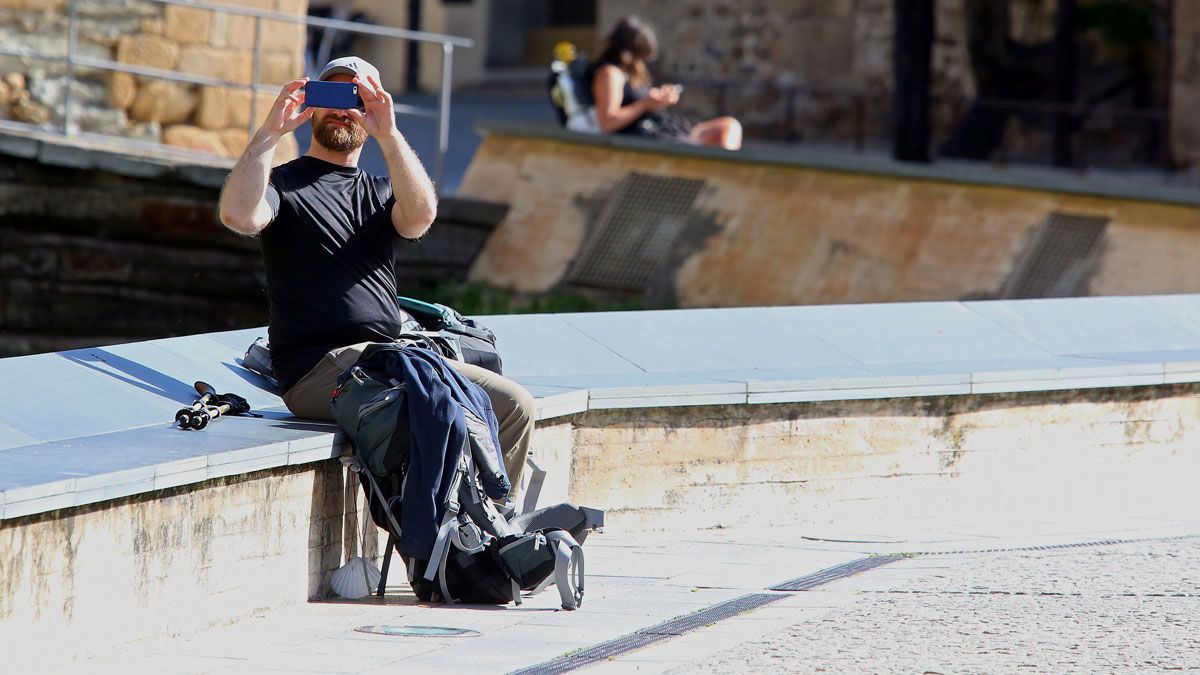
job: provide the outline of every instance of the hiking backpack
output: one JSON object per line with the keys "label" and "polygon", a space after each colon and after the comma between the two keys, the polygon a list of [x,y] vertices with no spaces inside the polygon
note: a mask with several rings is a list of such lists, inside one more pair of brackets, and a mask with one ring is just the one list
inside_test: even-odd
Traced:
{"label": "hiking backpack", "polygon": [[426,346],[448,358],[488,369],[498,374],[503,374],[503,364],[496,344],[497,338],[490,329],[473,319],[465,317],[456,310],[444,304],[427,302],[403,296],[397,296],[398,305],[412,318],[402,325],[401,338],[408,339],[420,338],[428,342]]}
{"label": "hiking backpack", "polygon": [[[460,447],[447,447],[443,466],[451,467],[444,502],[438,505],[441,515],[433,548],[427,559],[401,552],[414,593],[422,600],[495,604],[521,603],[521,591],[539,591],[554,583],[558,588],[563,609],[574,609],[583,602],[584,568],[581,545],[590,530],[603,527],[603,512],[565,503],[519,515],[507,503],[508,479],[487,423],[462,405],[466,434]],[[370,344],[357,362],[340,376],[330,405],[333,415],[354,448],[356,461],[350,465],[361,474],[373,522],[390,534],[378,594],[382,596],[393,549],[399,551],[406,498],[421,499],[422,495],[405,495],[410,479],[412,445],[407,384],[383,367],[384,352],[406,350],[398,344]]]}

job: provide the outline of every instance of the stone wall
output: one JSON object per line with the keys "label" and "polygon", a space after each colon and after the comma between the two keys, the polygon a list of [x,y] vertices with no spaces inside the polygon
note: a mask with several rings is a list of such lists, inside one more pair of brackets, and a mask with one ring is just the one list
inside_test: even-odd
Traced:
{"label": "stone wall", "polygon": [[[598,29],[603,37],[621,16],[637,14],[657,29],[661,55],[654,68],[661,78],[697,82],[686,90],[682,111],[695,117],[708,117],[721,112],[736,115],[755,134],[799,140],[852,140],[860,134],[867,142],[884,143],[890,136],[893,16],[891,0],[746,0],[712,0],[689,3],[649,2],[642,0],[599,0]],[[965,99],[974,89],[962,33],[962,0],[938,1],[934,57],[934,94],[940,98]],[[948,103],[934,111],[935,118],[948,123],[954,112]],[[789,89],[798,89],[791,104]],[[733,83],[724,91],[719,82]]]}
{"label": "stone wall", "polygon": [[224,171],[213,167],[197,182],[181,171],[167,171],[149,162],[141,166],[147,177],[123,175],[117,172],[48,165],[35,159],[0,155],[0,316],[0,355],[17,355],[139,339],[248,327],[266,324],[265,276],[256,241],[230,233],[216,219],[217,198]]}
{"label": "stone wall", "polygon": [[576,503],[606,509],[606,525],[613,531],[655,529],[733,527],[740,524],[801,523],[829,524],[870,523],[872,513],[901,511],[915,520],[955,513],[964,519],[1047,513],[1068,521],[1082,509],[1111,509],[1112,517],[1136,518],[1166,496],[1190,494],[1189,479],[1200,467],[1197,386],[1180,386],[765,405],[592,411],[570,418],[573,426],[570,498]]}
{"label": "stone wall", "polygon": [[[231,160],[214,158],[210,165],[177,165],[147,157],[81,147],[51,136],[40,142],[0,133],[0,356],[11,356],[154,338],[262,326],[268,322],[265,277],[257,240],[236,235],[219,225],[216,204]],[[463,279],[491,231],[507,212],[504,206],[450,198],[441,201],[437,223],[421,243],[403,247],[396,267],[398,288],[413,289]]]}
{"label": "stone wall", "polygon": [[[658,32],[661,56],[653,68],[659,80],[688,82],[679,110],[695,119],[730,113],[742,120],[750,137],[791,141],[860,142],[865,146],[889,149],[892,132],[893,0],[705,0],[693,2],[651,2],[647,0],[599,0],[597,29],[602,39],[619,18],[633,13],[648,21]],[[1200,100],[1200,20],[1194,3],[1176,0],[1171,28],[1175,42],[1174,73],[1165,62],[1165,49],[1149,49],[1142,55],[1156,79],[1153,101],[1168,101],[1163,86],[1169,86],[1170,143],[1177,161],[1186,167],[1200,160],[1200,122],[1192,112]],[[937,0],[932,64],[931,125],[933,147],[939,147],[967,112],[977,90],[968,52],[964,0]],[[1101,111],[1083,121],[1075,148],[1081,165],[1136,166],[1164,164],[1146,148],[1159,144],[1143,116],[1111,116]],[[1052,126],[1044,115],[1010,116],[996,159],[1049,164],[1053,146]],[[1045,44],[1053,39],[1056,1],[1010,1],[1010,38],[1022,46]],[[1080,36],[1081,52],[1089,55],[1080,76],[1081,98],[1096,96],[1111,86],[1110,57],[1091,33]],[[1104,107],[1130,107],[1135,104],[1123,94]]]}
{"label": "stone wall", "polygon": [[[231,157],[239,156],[248,141],[252,122],[256,127],[277,94],[258,93],[252,110],[250,90],[218,86],[202,86],[79,66],[74,90],[74,120],[80,130],[155,142]],[[255,22],[254,18],[158,3],[150,0],[78,0],[78,55],[85,57],[251,84]],[[0,56],[0,119],[9,118],[49,128],[62,128],[66,89],[65,64],[30,58]],[[65,56],[67,46],[67,0],[0,0],[0,41],[6,46]],[[262,21],[259,83],[276,86],[303,75],[305,38],[303,23]],[[307,0],[231,0],[226,4],[303,16],[307,13]],[[296,157],[296,141],[289,135],[275,156],[278,163]]]}
{"label": "stone wall", "polygon": [[1200,12],[1194,3],[1181,0],[1174,2],[1175,12],[1173,26],[1175,76],[1171,88],[1171,142],[1174,160],[1178,163],[1187,166],[1200,164],[1200,117],[1195,113],[1200,106]]}
{"label": "stone wall", "polygon": [[[1043,186],[1048,172],[1014,173],[1028,188],[962,183],[950,177],[965,167],[945,170],[946,180],[920,180],[873,172],[868,161],[858,171],[850,156],[835,170],[811,168],[798,163],[743,161],[678,153],[591,143],[586,138],[571,142],[492,132],[486,136],[461,184],[459,195],[511,204],[508,216],[495,231],[471,272],[476,280],[533,294],[561,287],[603,207],[623,180],[634,174],[705,181],[687,222],[707,221],[713,226],[680,233],[672,259],[658,270],[654,284],[667,288],[668,303],[683,307],[714,307],[997,298],[1030,245],[1032,232],[1054,212],[1108,218],[1105,247],[1083,295],[1129,295],[1200,292],[1200,271],[1193,262],[1200,253],[1200,211],[1194,206],[1122,198],[1065,194]],[[645,302],[660,305],[664,298],[648,287]]]}
{"label": "stone wall", "polygon": [[350,556],[361,555],[361,523],[367,522],[367,555],[377,555],[380,543],[379,531],[360,510],[365,504],[356,480],[336,460],[227,478],[90,506],[0,522],[0,572],[6,583],[0,598],[0,640],[4,645],[8,672],[49,672],[72,660],[103,652],[141,638],[177,636],[240,619],[264,609],[328,596],[330,575]]}

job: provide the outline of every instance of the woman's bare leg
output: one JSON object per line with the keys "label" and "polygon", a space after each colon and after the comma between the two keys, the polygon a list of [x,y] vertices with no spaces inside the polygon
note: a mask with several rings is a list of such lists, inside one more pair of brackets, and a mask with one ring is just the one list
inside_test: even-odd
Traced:
{"label": "woman's bare leg", "polygon": [[742,143],[742,128],[737,119],[727,116],[717,118],[700,122],[695,125],[689,134],[689,138],[702,145],[720,147],[730,150],[739,150]]}

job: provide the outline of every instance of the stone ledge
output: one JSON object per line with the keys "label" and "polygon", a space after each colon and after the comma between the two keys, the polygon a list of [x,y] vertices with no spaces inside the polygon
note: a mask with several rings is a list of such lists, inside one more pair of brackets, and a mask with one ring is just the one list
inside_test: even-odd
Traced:
{"label": "stone ledge", "polygon": [[160,149],[140,151],[130,144],[122,144],[121,139],[85,134],[69,137],[42,131],[17,130],[0,125],[0,155],[29,159],[35,158],[43,164],[77,169],[96,169],[136,178],[171,178],[206,187],[221,188],[234,160],[164,146]]}
{"label": "stone ledge", "polygon": [[[510,377],[527,386],[537,401],[537,420],[551,424],[588,411],[805,403],[955,396],[986,396],[1023,392],[1154,387],[1200,382],[1200,295],[1027,301],[796,307],[480,317],[498,334]],[[0,397],[7,403],[0,417],[0,520],[270,468],[327,460],[342,452],[342,440],[334,425],[292,418],[265,381],[237,366],[237,357],[264,329],[252,329],[0,360]],[[172,428],[173,413],[193,397],[190,381],[198,375],[221,391],[241,392],[264,418],[227,418],[198,433]],[[741,325],[775,326],[771,334],[745,333]],[[560,471],[571,472],[569,456],[555,458]]]}
{"label": "stone ledge", "polygon": [[930,164],[898,162],[881,155],[821,150],[800,146],[758,144],[748,145],[738,152],[715,148],[665,142],[623,135],[601,135],[568,131],[552,124],[504,121],[483,121],[476,128],[482,134],[535,138],[673,156],[755,164],[770,164],[829,171],[876,175],[908,180],[926,180],[1003,187],[1088,196],[1195,206],[1200,206],[1200,193],[1193,189],[1160,184],[1147,180],[1131,180],[1126,176],[1105,177],[1029,166],[1004,167],[978,162],[943,160]]}

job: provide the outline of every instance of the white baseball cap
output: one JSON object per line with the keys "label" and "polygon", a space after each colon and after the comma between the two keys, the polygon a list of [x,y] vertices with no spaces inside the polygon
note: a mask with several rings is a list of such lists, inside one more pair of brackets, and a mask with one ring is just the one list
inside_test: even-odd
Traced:
{"label": "white baseball cap", "polygon": [[347,74],[353,76],[358,76],[365,81],[367,77],[374,77],[377,82],[381,81],[380,74],[376,67],[365,60],[355,56],[348,56],[331,60],[323,69],[317,79],[323,81],[337,74]]}

